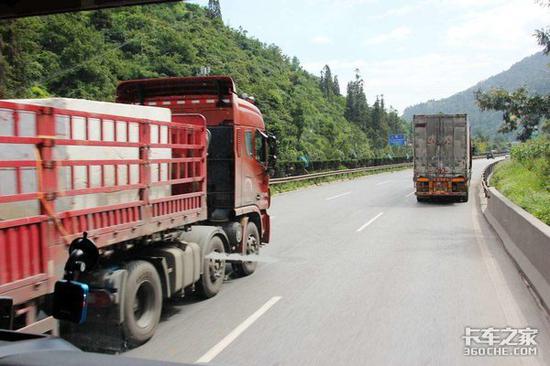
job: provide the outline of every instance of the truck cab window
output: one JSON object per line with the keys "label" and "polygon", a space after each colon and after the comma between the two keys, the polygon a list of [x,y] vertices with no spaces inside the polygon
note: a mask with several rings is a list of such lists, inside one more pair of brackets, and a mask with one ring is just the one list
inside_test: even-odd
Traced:
{"label": "truck cab window", "polygon": [[253,147],[252,136],[252,132],[250,131],[246,131],[245,134],[245,141],[246,149],[248,156],[253,156],[254,151]]}

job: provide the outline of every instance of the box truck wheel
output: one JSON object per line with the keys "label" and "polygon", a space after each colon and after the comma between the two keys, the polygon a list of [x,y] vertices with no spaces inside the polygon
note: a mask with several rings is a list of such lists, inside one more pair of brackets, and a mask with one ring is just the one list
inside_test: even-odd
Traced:
{"label": "box truck wheel", "polygon": [[463,195],[460,199],[460,202],[468,202],[469,198],[469,193],[468,191],[464,197]]}
{"label": "box truck wheel", "polygon": [[[260,238],[258,229],[253,222],[248,222],[247,227],[247,232],[245,236],[246,243],[247,247],[247,255],[258,255],[260,247]],[[232,263],[233,270],[240,276],[247,276],[251,274],[256,270],[257,266],[257,261],[249,261],[247,262],[238,262]]]}
{"label": "box truck wheel", "polygon": [[162,307],[162,289],[159,276],[154,266],[150,262],[140,260],[130,262],[127,269],[128,273],[124,301],[124,314],[123,331],[126,339],[131,346],[137,346],[144,343],[152,337],[158,325],[160,319]]}
{"label": "box truck wheel", "polygon": [[[199,295],[204,298],[209,298],[215,296],[220,290],[224,280],[225,274],[225,260],[204,258],[203,261],[203,272],[197,284],[197,290]],[[225,254],[224,246],[222,240],[219,236],[212,236],[207,244],[204,251],[205,255],[214,252]]]}

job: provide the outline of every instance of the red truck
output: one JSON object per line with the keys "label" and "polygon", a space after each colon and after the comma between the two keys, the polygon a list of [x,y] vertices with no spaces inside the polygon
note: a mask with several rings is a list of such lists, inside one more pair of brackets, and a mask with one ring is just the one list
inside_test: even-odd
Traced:
{"label": "red truck", "polygon": [[[226,266],[223,254],[236,253],[248,256],[258,255],[261,245],[270,242],[270,220],[267,212],[270,202],[268,169],[275,159],[274,138],[267,135],[261,112],[253,103],[237,96],[234,82],[228,76],[147,79],[122,82],[118,87],[116,103],[105,103],[105,113],[92,112],[41,105],[41,101],[0,101],[0,269],[0,297],[11,297],[16,305],[16,329],[29,332],[55,332],[58,324],[50,315],[50,297],[55,281],[62,277],[69,242],[86,233],[100,251],[99,266],[79,280],[91,286],[88,321],[82,329],[67,328],[67,334],[91,337],[95,330],[115,329],[116,335],[131,345],[139,345],[152,337],[158,324],[164,299],[176,298],[193,291],[208,298],[218,293],[224,280]],[[250,256],[231,263],[234,272],[241,276],[252,274],[258,264]],[[164,107],[151,109],[168,113],[168,121],[151,119],[147,108],[142,106]],[[127,109],[128,113],[109,114],[114,109]],[[207,256],[215,251],[222,256]]]}

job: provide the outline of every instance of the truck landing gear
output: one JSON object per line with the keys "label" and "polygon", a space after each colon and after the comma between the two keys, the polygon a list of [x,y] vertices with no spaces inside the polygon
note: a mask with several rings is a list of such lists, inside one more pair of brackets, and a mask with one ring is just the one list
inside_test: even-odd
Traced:
{"label": "truck landing gear", "polygon": [[135,346],[141,345],[152,337],[159,323],[162,309],[162,290],[159,276],[155,268],[151,263],[141,260],[133,261],[128,264],[128,277],[124,302],[124,322],[122,327],[125,338],[130,346]]}
{"label": "truck landing gear", "polygon": [[[249,255],[259,255],[260,245],[260,238],[257,226],[252,222],[248,222],[245,237],[245,242],[247,247],[246,254]],[[243,261],[241,262],[236,262],[231,264],[235,273],[240,276],[247,276],[253,274],[257,267],[257,261],[249,261],[245,262]]]}

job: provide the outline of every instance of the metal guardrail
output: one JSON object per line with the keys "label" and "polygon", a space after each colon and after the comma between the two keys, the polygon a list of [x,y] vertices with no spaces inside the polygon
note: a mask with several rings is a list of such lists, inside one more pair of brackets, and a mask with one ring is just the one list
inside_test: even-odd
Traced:
{"label": "metal guardrail", "polygon": [[322,172],[302,175],[292,176],[280,178],[273,178],[269,181],[271,185],[276,185],[284,183],[314,179],[319,178],[323,178],[332,176],[349,174],[370,171],[381,170],[391,168],[397,168],[401,167],[412,166],[412,163],[401,163],[399,164],[394,164],[373,166],[350,169],[346,169],[333,171]]}
{"label": "metal guardrail", "polygon": [[[412,162],[405,163],[401,163],[381,165],[369,166],[357,168],[336,170],[306,174],[291,176],[276,178],[270,178],[270,185],[276,185],[284,183],[314,179],[319,178],[323,178],[332,176],[349,174],[361,172],[371,171],[382,170],[390,168],[397,168],[409,166],[412,166]],[[474,159],[481,159],[486,157],[486,155],[479,155],[472,158]],[[499,153],[494,155],[494,157],[506,156],[506,153]],[[498,161],[495,161],[491,166],[495,164]],[[487,196],[487,190],[483,189],[485,190]]]}
{"label": "metal guardrail", "polygon": [[[493,158],[505,156],[509,154],[510,153],[497,153],[493,154]],[[472,157],[472,159],[476,160],[477,159],[482,159],[486,158],[486,154],[482,154],[484,155],[477,155]]]}
{"label": "metal guardrail", "polygon": [[397,156],[395,157],[361,159],[349,160],[316,160],[308,161],[304,160],[296,161],[278,161],[272,172],[272,178],[284,178],[292,176],[304,175],[322,172],[333,172],[348,169],[355,169],[367,167],[406,163],[412,162],[412,156]]}

